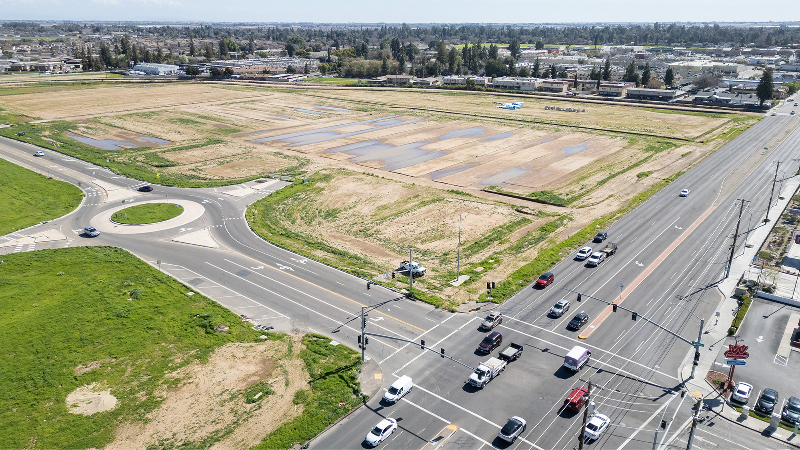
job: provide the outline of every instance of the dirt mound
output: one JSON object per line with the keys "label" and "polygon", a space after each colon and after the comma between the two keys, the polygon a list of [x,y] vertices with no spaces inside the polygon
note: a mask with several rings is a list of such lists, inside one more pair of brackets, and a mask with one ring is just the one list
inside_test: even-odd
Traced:
{"label": "dirt mound", "polygon": [[67,406],[70,412],[74,414],[81,414],[89,416],[95,413],[112,410],[116,407],[117,401],[116,397],[110,394],[110,388],[102,391],[95,392],[96,383],[79,387],[67,396],[66,401]]}
{"label": "dirt mound", "polygon": [[81,364],[77,366],[73,369],[76,376],[77,375],[81,375],[90,371],[101,367],[105,363],[109,363],[117,360],[110,358],[95,361],[85,364]]}
{"label": "dirt mound", "polygon": [[[178,446],[217,440],[213,448],[247,448],[257,444],[271,431],[303,411],[292,402],[296,390],[307,388],[308,377],[302,359],[285,357],[289,349],[288,344],[279,340],[253,344],[231,343],[217,349],[205,364],[196,362],[167,376],[178,382],[178,386],[155,393],[165,399],[160,407],[148,414],[144,422],[123,424],[117,430],[117,437],[106,449],[146,448],[152,446]],[[274,394],[258,396],[262,399],[254,403],[247,403],[247,389],[263,381],[267,381]],[[300,350],[300,342],[298,337],[293,343],[293,354]]]}

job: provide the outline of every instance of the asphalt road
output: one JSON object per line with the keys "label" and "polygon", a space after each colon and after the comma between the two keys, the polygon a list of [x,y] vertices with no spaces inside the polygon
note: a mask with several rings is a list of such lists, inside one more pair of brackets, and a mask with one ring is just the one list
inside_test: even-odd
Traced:
{"label": "asphalt road", "polygon": [[[596,409],[612,418],[612,426],[590,447],[607,448],[649,448],[664,436],[657,427],[662,415],[676,413],[666,440],[682,440],[691,402],[680,396],[679,368],[688,361],[690,346],[643,320],[648,318],[692,341],[698,337],[699,317],[710,319],[722,298],[714,286],[723,276],[739,207],[736,198],[751,200],[744,212],[752,229],[765,213],[777,161],[783,162],[778,178],[791,176],[799,163],[792,152],[800,140],[797,115],[769,116],[682,176],[679,180],[611,226],[608,241],[619,243],[618,253],[594,269],[568,258],[554,267],[556,283],[540,291],[529,286],[497,309],[507,315],[499,330],[505,341],[525,345],[524,355],[481,391],[465,385],[470,369],[404,342],[372,337],[366,355],[380,363],[386,388],[400,374],[413,377],[415,389],[395,405],[381,405],[380,395],[312,442],[314,448],[358,448],[369,430],[385,415],[401,419],[399,430],[381,446],[389,448],[422,448],[430,440],[457,430],[453,438],[462,448],[507,447],[494,438],[508,417],[518,414],[528,420],[527,430],[512,448],[571,448],[577,444],[581,417],[561,411],[562,400],[573,387],[592,382]],[[78,185],[89,195],[77,212],[25,232],[59,228],[68,238],[50,245],[112,245],[125,248],[172,275],[237,312],[282,331],[316,331],[355,348],[361,307],[370,307],[368,331],[418,341],[445,352],[472,368],[487,358],[475,351],[484,334],[476,328],[489,305],[479,314],[450,314],[376,286],[368,290],[365,281],[264,242],[250,231],[242,215],[246,206],[267,193],[261,190],[242,197],[232,194],[234,188],[185,189],[156,186],[154,193],[138,194],[133,191],[142,183],[46,149],[43,159],[30,156],[37,148],[4,138],[0,143],[0,157]],[[120,193],[132,202],[162,198],[195,201],[205,209],[202,217],[175,228],[140,235],[105,232],[92,240],[76,233],[101,212],[121,205]],[[592,361],[576,375],[561,368],[564,354],[577,344],[592,349]],[[181,236],[206,229],[217,246],[212,247],[176,242]],[[572,300],[571,311],[560,319],[547,318],[546,311],[562,296]],[[566,322],[578,311],[586,311],[592,319],[579,333],[565,329]],[[607,305],[588,296],[616,302],[640,315],[636,322],[628,312],[606,313]],[[586,294],[581,304],[568,289]],[[692,190],[688,198],[677,197],[684,187]],[[748,229],[742,221],[740,246]],[[763,437],[749,436],[756,444]]]}

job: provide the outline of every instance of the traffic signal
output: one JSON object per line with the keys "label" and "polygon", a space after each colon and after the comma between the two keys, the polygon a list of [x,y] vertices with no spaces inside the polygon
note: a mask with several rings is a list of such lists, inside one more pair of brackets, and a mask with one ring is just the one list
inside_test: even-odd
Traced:
{"label": "traffic signal", "polygon": [[698,350],[696,350],[694,356],[693,365],[695,366],[699,365],[700,354]]}
{"label": "traffic signal", "polygon": [[425,341],[423,340],[421,340],[421,345],[420,343],[421,349],[425,350],[424,349],[425,345]]}
{"label": "traffic signal", "polygon": [[362,343],[362,336],[360,335],[357,336],[357,341],[359,345]]}
{"label": "traffic signal", "polygon": [[664,429],[666,428],[667,424],[666,420],[662,419],[661,422],[661,428]]}
{"label": "traffic signal", "polygon": [[617,310],[617,304],[612,304],[612,308],[613,312],[615,312],[616,314]]}
{"label": "traffic signal", "polygon": [[491,290],[491,282],[488,282],[487,280],[487,290]]}
{"label": "traffic signal", "polygon": [[367,315],[365,314],[363,315],[362,316],[362,328],[364,328],[366,327],[367,319]]}
{"label": "traffic signal", "polygon": [[491,289],[495,289],[495,282],[493,282],[495,281],[491,282]]}
{"label": "traffic signal", "polygon": [[638,317],[637,313],[633,312],[632,313],[632,320],[635,320],[633,321],[637,320],[637,315]]}
{"label": "traffic signal", "polygon": [[392,279],[395,279],[395,272],[393,272],[391,273]]}
{"label": "traffic signal", "polygon": [[445,349],[443,348],[440,349],[441,353],[441,357],[444,358],[445,356]]}
{"label": "traffic signal", "polygon": [[581,302],[582,300],[582,295],[583,294],[579,293],[577,295],[577,302]]}
{"label": "traffic signal", "polygon": [[368,345],[369,341],[368,343],[368,336],[365,336],[364,340],[364,344],[365,346]]}

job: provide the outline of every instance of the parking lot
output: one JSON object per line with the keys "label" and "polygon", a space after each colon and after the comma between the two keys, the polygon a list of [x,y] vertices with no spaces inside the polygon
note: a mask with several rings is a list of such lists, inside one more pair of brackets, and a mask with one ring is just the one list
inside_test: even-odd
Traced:
{"label": "parking lot", "polygon": [[[762,299],[754,299],[743,324],[738,333],[738,340],[749,345],[749,356],[745,365],[736,367],[734,375],[735,382],[744,381],[754,386],[748,405],[753,408],[760,391],[768,387],[779,392],[779,405],[783,404],[784,400],[791,396],[800,396],[800,387],[797,382],[797,375],[800,371],[800,353],[792,346],[787,349],[789,336],[781,349],[786,328],[792,314],[800,314],[800,309]],[[727,374],[730,369],[725,363],[724,351],[728,349],[728,344],[735,343],[735,339],[731,337],[717,344],[719,351],[713,370]],[[791,328],[796,327],[798,323],[794,323]]]}

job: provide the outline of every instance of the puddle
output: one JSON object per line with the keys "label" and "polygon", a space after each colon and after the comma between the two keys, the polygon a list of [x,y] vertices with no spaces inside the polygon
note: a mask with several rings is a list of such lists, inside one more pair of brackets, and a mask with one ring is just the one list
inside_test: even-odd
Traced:
{"label": "puddle", "polygon": [[[388,120],[398,116],[390,116],[381,118],[333,126],[317,129],[252,140],[251,142],[260,143],[274,141],[282,141],[292,146],[306,145],[334,140],[353,136],[374,131],[393,126],[414,123],[424,119],[420,118],[407,121],[397,120],[390,121]],[[359,125],[371,125],[372,128],[353,132],[340,134],[331,130],[334,130],[354,126]]]}
{"label": "puddle", "polygon": [[511,133],[506,132],[485,138],[481,141],[483,141],[487,142],[492,141],[503,139],[511,136]]}
{"label": "puddle", "polygon": [[467,128],[469,129],[451,131],[446,134],[439,137],[440,140],[444,140],[449,139],[463,137],[480,137],[484,136],[484,128],[480,127]]}
{"label": "puddle", "polygon": [[114,151],[122,149],[124,147],[130,147],[135,148],[144,146],[148,146],[147,143],[151,143],[161,145],[169,144],[172,142],[170,141],[158,138],[143,136],[137,136],[134,140],[143,142],[138,143],[108,139],[100,140],[76,134],[67,131],[66,136],[84,144],[101,149]]}
{"label": "puddle", "polygon": [[321,109],[336,111],[351,111],[348,109],[335,107],[319,105],[317,105],[314,107]]}
{"label": "puddle", "polygon": [[319,114],[317,115],[330,114],[326,112],[325,112],[310,110],[297,108],[293,108],[297,111],[310,114]]}
{"label": "puddle", "polygon": [[432,180],[436,180],[459,172],[477,166],[475,165],[470,165],[462,167],[453,169],[442,170],[431,172],[430,176]]}
{"label": "puddle", "polygon": [[565,157],[579,152],[587,148],[589,148],[585,145],[579,145],[575,146],[566,148],[563,149]]}
{"label": "puddle", "polygon": [[554,138],[549,138],[544,140],[543,140],[539,142],[539,144],[543,144],[554,140]]}
{"label": "puddle", "polygon": [[445,156],[446,152],[426,150],[419,147],[429,144],[428,142],[415,142],[399,146],[395,146],[387,144],[380,144],[379,141],[368,141],[352,144],[330,150],[330,152],[343,152],[355,156],[351,161],[355,162],[376,161],[380,161],[386,164],[382,169],[390,171],[397,170],[430,160]]}
{"label": "puddle", "polygon": [[169,144],[172,142],[170,141],[158,138],[142,136],[138,136],[137,139],[142,141],[151,142],[160,145],[164,145]]}
{"label": "puddle", "polygon": [[524,174],[530,171],[530,169],[520,168],[516,167],[494,175],[481,181],[480,180],[480,184],[487,185],[500,185],[506,181],[507,181]]}

